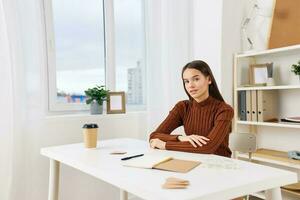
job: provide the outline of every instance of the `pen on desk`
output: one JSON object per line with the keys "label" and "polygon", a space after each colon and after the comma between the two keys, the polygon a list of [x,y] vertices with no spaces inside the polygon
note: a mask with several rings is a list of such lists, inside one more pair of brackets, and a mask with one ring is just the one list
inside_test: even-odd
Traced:
{"label": "pen on desk", "polygon": [[143,156],[145,154],[140,154],[136,155],[127,157],[121,158],[121,160],[128,160],[132,158]]}

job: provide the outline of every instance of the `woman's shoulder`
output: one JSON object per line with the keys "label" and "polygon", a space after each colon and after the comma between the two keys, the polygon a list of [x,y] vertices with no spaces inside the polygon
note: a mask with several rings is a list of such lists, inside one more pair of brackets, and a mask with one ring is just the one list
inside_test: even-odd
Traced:
{"label": "woman's shoulder", "polygon": [[192,105],[190,101],[188,100],[180,100],[182,101],[178,101],[174,107],[175,110],[176,108],[176,110],[184,112],[188,110],[191,106]]}
{"label": "woman's shoulder", "polygon": [[233,112],[233,110],[232,106],[228,104],[224,101],[221,101],[214,98],[214,102],[216,106],[217,105],[218,110],[221,111],[226,111],[224,110],[231,112]]}
{"label": "woman's shoulder", "polygon": [[178,101],[175,106],[176,107],[184,107],[185,108],[191,106],[191,104],[190,100],[180,100],[182,101]]}

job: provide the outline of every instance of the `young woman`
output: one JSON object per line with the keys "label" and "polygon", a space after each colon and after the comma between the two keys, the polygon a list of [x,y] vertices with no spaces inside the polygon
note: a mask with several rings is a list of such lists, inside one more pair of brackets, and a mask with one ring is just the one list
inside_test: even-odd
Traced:
{"label": "young woman", "polygon": [[[231,152],[228,146],[229,134],[231,130],[231,121],[233,117],[233,111],[232,107],[225,103],[219,91],[213,75],[209,66],[204,62],[200,60],[196,60],[185,65],[182,70],[182,78],[185,91],[189,98],[189,100],[181,101],[176,104],[167,117],[160,125],[150,136],[150,146],[154,148],[188,152],[214,154],[229,157],[231,156]],[[169,135],[173,130],[183,125],[186,135]]]}

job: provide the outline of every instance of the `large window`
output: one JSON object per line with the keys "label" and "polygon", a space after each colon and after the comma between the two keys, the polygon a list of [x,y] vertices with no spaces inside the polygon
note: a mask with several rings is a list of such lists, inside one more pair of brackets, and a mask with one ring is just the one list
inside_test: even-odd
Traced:
{"label": "large window", "polygon": [[79,0],[45,0],[45,15],[47,42],[49,82],[49,107],[51,111],[76,110],[86,110],[84,90],[95,85],[104,85],[112,91],[126,91],[127,107],[137,109],[144,108],[145,100],[145,76],[144,17],[143,0],[91,0],[87,1]]}
{"label": "large window", "polygon": [[131,105],[138,105],[143,104],[144,100],[143,92],[145,89],[144,80],[142,74],[144,74],[144,29],[143,6],[143,1],[139,0],[131,0],[127,1],[121,0],[114,0],[114,4],[115,34],[116,48],[115,52],[116,58],[116,89],[126,91],[127,97],[127,103]]}

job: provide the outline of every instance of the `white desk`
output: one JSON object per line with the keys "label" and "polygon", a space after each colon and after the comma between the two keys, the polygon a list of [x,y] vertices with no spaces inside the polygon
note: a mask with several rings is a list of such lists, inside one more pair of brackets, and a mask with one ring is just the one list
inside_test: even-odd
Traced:
{"label": "white desk", "polygon": [[[297,181],[297,175],[291,172],[269,167],[238,160],[231,159],[213,155],[196,154],[172,151],[163,151],[150,149],[148,143],[144,141],[132,139],[115,139],[111,140],[99,141],[96,149],[88,149],[84,148],[82,143],[43,148],[42,147],[41,154],[51,159],[50,160],[49,193],[48,200],[58,200],[59,164],[61,163],[65,164],[111,184],[121,189],[120,199],[127,199],[127,191],[143,199],[168,200],[175,200],[192,199],[221,200],[230,199],[256,192],[266,190],[268,198],[274,200],[281,200],[280,186],[290,184]],[[137,154],[149,152],[169,155],[179,159],[198,160],[203,163],[188,173],[179,173],[150,169],[145,169],[126,167],[122,166],[120,158],[133,154]],[[187,189],[162,189],[161,185],[163,184],[166,178],[172,176],[189,180],[190,184]],[[123,150],[129,152],[124,155],[109,155],[113,150]]]}

